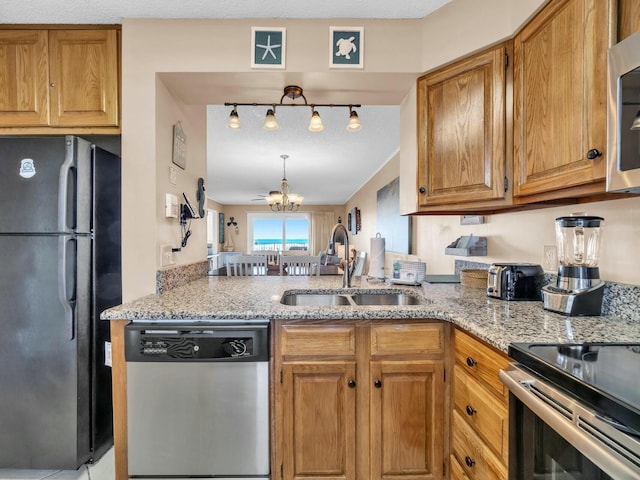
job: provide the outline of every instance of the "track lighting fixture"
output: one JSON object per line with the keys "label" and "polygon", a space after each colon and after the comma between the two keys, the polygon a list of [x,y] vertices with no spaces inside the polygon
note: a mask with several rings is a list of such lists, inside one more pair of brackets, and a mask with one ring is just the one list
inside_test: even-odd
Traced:
{"label": "track lighting fixture", "polygon": [[[276,119],[276,107],[307,107],[311,108],[311,116],[308,129],[313,132],[322,132],[324,128],[320,115],[315,107],[344,108],[348,108],[350,113],[347,128],[348,131],[357,131],[362,128],[357,113],[352,109],[361,107],[361,104],[309,104],[300,86],[290,85],[284,88],[284,92],[279,103],[249,103],[227,102],[223,105],[234,107],[229,118],[228,127],[234,129],[240,129],[240,123],[237,108],[239,106],[263,106],[268,107],[263,126],[264,130],[277,130],[279,126]],[[285,97],[289,98],[293,101],[299,98],[303,99],[305,103],[283,103]]]}

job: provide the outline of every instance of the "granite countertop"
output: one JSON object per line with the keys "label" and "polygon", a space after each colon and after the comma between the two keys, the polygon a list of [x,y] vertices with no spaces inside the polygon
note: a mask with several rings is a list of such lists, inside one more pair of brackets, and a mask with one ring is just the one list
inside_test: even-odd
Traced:
{"label": "granite countertop", "polygon": [[387,306],[289,306],[279,303],[284,290],[294,290],[300,293],[322,290],[330,292],[350,293],[340,288],[343,278],[334,276],[308,277],[266,277],[205,277],[163,293],[144,297],[104,311],[100,317],[105,320],[123,319],[138,322],[187,322],[226,319],[389,319],[426,318],[448,321],[472,333],[505,352],[511,342],[573,343],[590,342],[640,342],[640,317],[597,316],[589,317],[568,317],[544,310],[540,301],[510,302],[487,297],[484,289],[476,289],[456,284],[426,284],[416,287],[371,283],[364,279],[353,282],[354,287],[350,291],[389,289],[400,290],[420,297],[424,301],[419,305]]}

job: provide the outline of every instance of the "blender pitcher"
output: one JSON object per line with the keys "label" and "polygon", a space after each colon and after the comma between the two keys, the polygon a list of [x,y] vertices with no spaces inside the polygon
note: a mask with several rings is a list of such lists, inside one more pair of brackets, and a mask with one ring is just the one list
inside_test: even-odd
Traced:
{"label": "blender pitcher", "polygon": [[604,286],[599,274],[600,237],[603,217],[580,215],[557,217],[555,225],[558,260],[559,264],[557,281],[556,285],[548,285],[542,288],[543,300],[545,309],[568,315],[600,315],[601,311]]}

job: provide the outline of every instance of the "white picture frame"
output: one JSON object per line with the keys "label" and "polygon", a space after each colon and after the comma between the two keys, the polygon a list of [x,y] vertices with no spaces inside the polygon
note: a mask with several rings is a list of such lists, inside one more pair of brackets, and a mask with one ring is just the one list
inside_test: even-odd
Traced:
{"label": "white picture frame", "polygon": [[329,26],[329,68],[364,69],[364,27],[334,26]]}
{"label": "white picture frame", "polygon": [[282,27],[251,27],[251,68],[270,69],[284,69],[286,65],[286,28]]}

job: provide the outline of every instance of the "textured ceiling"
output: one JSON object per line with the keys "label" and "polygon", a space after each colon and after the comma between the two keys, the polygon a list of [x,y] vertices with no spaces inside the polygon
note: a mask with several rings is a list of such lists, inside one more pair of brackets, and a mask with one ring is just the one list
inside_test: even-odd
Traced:
{"label": "textured ceiling", "polygon": [[115,24],[121,23],[123,18],[217,18],[221,19],[244,18],[422,18],[451,0],[403,0],[399,1],[379,0],[325,0],[311,1],[289,0],[82,0],[0,0],[0,23],[60,23]]}

